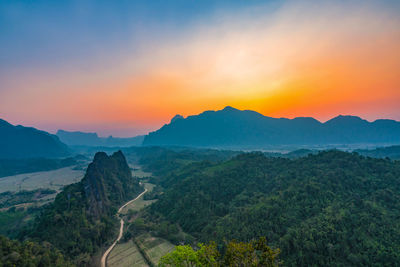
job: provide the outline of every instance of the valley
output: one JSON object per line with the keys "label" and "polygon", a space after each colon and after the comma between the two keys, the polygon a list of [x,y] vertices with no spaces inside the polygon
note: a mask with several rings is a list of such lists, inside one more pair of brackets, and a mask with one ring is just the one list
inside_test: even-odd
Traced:
{"label": "valley", "polygon": [[[103,255],[101,261],[101,266],[103,267],[107,266],[106,265],[107,258],[109,254],[120,240],[124,232],[124,225],[125,223],[123,218],[120,218],[120,224],[119,233],[117,238],[113,243],[106,251]],[[128,205],[134,205],[137,200],[144,195],[147,191],[147,189],[146,189],[141,193],[136,197],[136,198],[129,201],[123,205],[119,208],[117,213],[116,216],[119,217],[119,214],[120,216],[122,210]]]}
{"label": "valley", "polygon": [[[382,250],[379,241],[385,239],[390,250],[386,250],[386,261],[396,261],[395,240],[400,234],[393,220],[397,215],[397,180],[393,177],[400,177],[400,166],[397,160],[364,157],[358,154],[334,150],[326,151],[299,150],[284,154],[267,152],[241,152],[206,149],[139,147],[124,149],[128,162],[121,150],[111,155],[96,153],[85,174],[70,167],[42,173],[16,175],[21,177],[25,175],[47,186],[56,185],[54,181],[67,181],[68,173],[83,176],[82,180],[64,187],[55,187],[58,191],[38,189],[31,184],[31,191],[4,192],[0,202],[4,207],[0,214],[0,221],[3,221],[2,233],[14,238],[23,235],[31,240],[50,242],[77,266],[128,266],[134,263],[140,266],[157,266],[163,257],[183,244],[195,247],[198,242],[224,244],[225,240],[247,241],[264,236],[273,250],[280,249],[279,258],[289,265],[296,263],[303,267],[312,262],[327,266],[338,264],[352,265],[356,261],[367,263],[370,259],[358,254],[366,249],[365,238],[353,244],[354,230],[359,237],[365,231],[359,219],[365,218],[373,223],[368,225],[371,241],[376,242],[377,246],[368,248],[376,263],[384,259],[375,252]],[[352,251],[352,258],[344,257],[338,248],[332,247],[327,255],[328,245],[342,242],[341,247]],[[379,157],[386,151],[396,156],[397,147],[385,150],[377,150]],[[314,235],[315,227],[324,227],[317,231],[325,235]],[[324,226],[332,230],[329,235]],[[360,153],[376,153],[372,150]],[[321,248],[315,253],[315,246]],[[271,253],[271,260],[277,256]],[[92,234],[101,231],[101,235]],[[17,229],[28,229],[21,232]]]}
{"label": "valley", "polygon": [[19,174],[17,175],[4,177],[0,178],[0,193],[8,191],[14,192],[24,190],[35,190],[41,188],[45,188],[60,191],[63,186],[80,181],[84,175],[85,171],[82,169],[76,169],[75,166],[71,166],[55,170],[39,172]]}
{"label": "valley", "polygon": [[[144,200],[144,195],[140,195],[140,197],[139,197],[134,201],[126,203],[125,206],[121,207],[119,211],[119,213],[125,215],[129,213],[136,212],[140,211],[140,210],[149,205],[155,202],[157,200]],[[151,192],[153,189],[155,185],[150,183],[143,183],[146,192]]]}

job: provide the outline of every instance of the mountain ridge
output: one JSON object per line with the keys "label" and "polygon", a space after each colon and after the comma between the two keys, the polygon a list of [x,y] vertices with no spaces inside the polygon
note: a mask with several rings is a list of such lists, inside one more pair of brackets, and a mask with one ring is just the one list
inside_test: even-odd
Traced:
{"label": "mountain ridge", "polygon": [[132,137],[123,138],[110,136],[108,137],[99,137],[97,133],[93,132],[93,133],[78,131],[67,131],[59,129],[56,134],[60,140],[68,145],[73,146],[94,146],[119,147],[136,146],[141,145],[144,137],[143,135],[140,135]]}
{"label": "mountain ridge", "polygon": [[241,147],[259,147],[275,145],[316,145],[339,144],[378,143],[400,144],[400,122],[387,119],[380,119],[370,122],[359,117],[350,115],[339,115],[325,122],[321,122],[311,117],[297,117],[292,119],[284,118],[272,118],[250,110],[239,110],[228,106],[221,110],[215,111],[205,111],[197,115],[192,115],[185,118],[173,119],[170,123],[145,136],[143,145],[174,145],[208,147],[227,147],[232,146]]}
{"label": "mountain ridge", "polygon": [[47,132],[31,127],[27,127],[20,125],[13,125],[4,120],[0,119],[0,158],[7,158],[11,159],[41,157],[64,157],[70,155],[70,151],[67,145],[60,141],[58,137]]}

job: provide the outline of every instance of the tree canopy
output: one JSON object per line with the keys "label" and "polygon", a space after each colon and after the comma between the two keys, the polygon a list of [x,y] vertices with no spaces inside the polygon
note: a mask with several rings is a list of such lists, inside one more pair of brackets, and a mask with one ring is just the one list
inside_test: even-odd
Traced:
{"label": "tree canopy", "polygon": [[175,250],[162,257],[160,263],[160,267],[167,266],[181,267],[194,266],[214,267],[223,266],[247,266],[274,267],[279,265],[278,254],[280,253],[279,249],[271,249],[267,244],[265,237],[262,237],[257,240],[253,240],[249,242],[238,242],[234,240],[229,242],[224,248],[222,254],[219,251],[215,242],[211,242],[207,245],[200,243],[197,250],[188,245],[180,245],[175,248]]}
{"label": "tree canopy", "polygon": [[[281,259],[288,265],[304,266],[315,265],[327,266],[346,265],[396,265],[400,260],[400,163],[396,161],[364,157],[357,154],[337,151],[328,151],[296,159],[269,158],[261,153],[249,153],[241,154],[225,162],[212,162],[194,163],[159,177],[159,182],[165,189],[165,193],[159,196],[159,200],[150,206],[143,218],[149,221],[154,219],[167,221],[166,225],[177,225],[201,242],[215,241],[220,244],[225,240],[236,239],[240,241],[246,241],[263,236],[267,237],[272,247],[281,249]],[[165,231],[167,239],[171,232]],[[157,233],[164,233],[156,229],[152,229]]]}

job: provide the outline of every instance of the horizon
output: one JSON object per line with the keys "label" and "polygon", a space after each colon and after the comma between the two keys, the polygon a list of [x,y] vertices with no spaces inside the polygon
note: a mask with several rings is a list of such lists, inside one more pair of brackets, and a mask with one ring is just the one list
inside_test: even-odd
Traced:
{"label": "horizon", "polygon": [[95,132],[102,137],[131,137],[159,129],[178,113],[185,117],[208,110],[219,110],[226,106],[255,111],[269,117],[278,118],[313,117],[322,123],[341,114],[349,114],[371,121],[378,119],[389,119],[400,121],[400,30],[400,2],[391,0],[376,1],[330,1],[315,3],[311,1],[214,1],[188,2],[183,0],[142,2],[138,1],[118,2],[90,1],[56,1],[42,0],[34,3],[27,1],[6,1],[0,7],[0,26],[4,29],[0,42],[0,117],[13,124],[28,126],[54,133],[59,129],[70,131]]}
{"label": "horizon", "polygon": [[[13,123],[4,118],[0,118],[1,119],[15,126],[31,127],[51,133],[56,135],[58,131],[75,132],[97,134],[99,138],[106,138],[110,137],[117,138],[129,138],[139,136],[143,136],[147,135],[151,132],[156,131],[165,125],[169,124],[172,118],[178,115],[180,115],[185,119],[191,116],[196,116],[201,114],[205,112],[211,112],[209,111],[216,112],[221,111],[227,108],[231,108],[235,110],[242,111],[248,111],[257,112],[252,110],[248,109],[240,109],[230,106],[225,106],[224,108],[216,110],[205,110],[197,114],[191,114],[184,116],[180,114],[176,114],[158,128],[141,133],[137,134],[129,135],[129,133],[124,136],[118,136],[111,133],[107,135],[102,135],[98,132],[94,131],[84,131],[80,129],[73,130],[62,128],[57,129],[53,131],[39,128],[34,126]],[[328,119],[323,121],[313,117],[306,117],[302,116],[289,118],[287,117],[275,117],[267,116],[261,113],[256,112],[264,116],[275,119],[290,119],[290,120],[298,118],[310,118],[314,119],[323,124],[333,119],[340,117],[354,117],[359,118],[368,122],[372,123],[378,120],[393,120],[400,123],[400,121],[392,119],[384,118],[378,118],[373,120],[369,120],[364,118],[360,116],[349,114],[339,114]]]}

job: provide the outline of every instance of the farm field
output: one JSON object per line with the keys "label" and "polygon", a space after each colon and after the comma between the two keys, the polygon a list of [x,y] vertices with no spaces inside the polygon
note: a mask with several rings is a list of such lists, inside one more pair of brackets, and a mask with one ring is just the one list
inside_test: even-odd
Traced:
{"label": "farm field", "polygon": [[121,243],[117,244],[111,252],[107,259],[107,266],[112,267],[124,267],[131,266],[146,267],[148,266],[143,258],[134,242],[130,240],[125,243]]}
{"label": "farm field", "polygon": [[34,190],[40,188],[47,188],[57,190],[61,189],[63,186],[80,181],[83,177],[85,172],[84,170],[73,170],[74,166],[50,171],[36,172],[32,173],[28,173],[11,176],[4,177],[0,178],[0,193],[8,191],[14,192],[24,190]]}
{"label": "farm field", "polygon": [[[138,211],[156,201],[157,200],[144,200],[143,197],[145,196],[142,196],[134,202],[131,203],[125,207],[124,208],[121,212],[123,214],[127,214],[129,210]],[[148,191],[149,192],[153,189],[155,185],[150,183],[144,183],[144,186]]]}
{"label": "farm field", "polygon": [[139,236],[136,239],[141,248],[143,249],[152,262],[157,266],[162,256],[172,251],[175,247],[173,244],[166,240],[161,238],[151,236],[151,235],[147,233]]}

